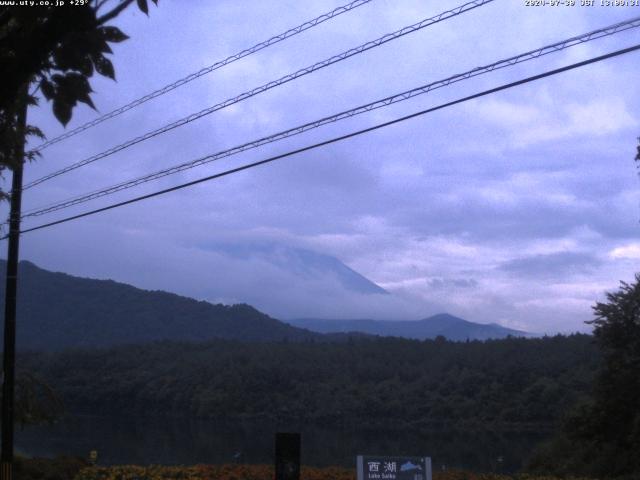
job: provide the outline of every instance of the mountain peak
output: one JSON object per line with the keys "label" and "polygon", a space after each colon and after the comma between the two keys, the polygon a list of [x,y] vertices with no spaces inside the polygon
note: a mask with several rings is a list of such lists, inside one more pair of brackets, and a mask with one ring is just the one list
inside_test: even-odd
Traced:
{"label": "mountain peak", "polygon": [[208,246],[210,250],[227,255],[236,259],[249,260],[259,260],[276,268],[282,275],[286,275],[293,280],[297,279],[298,282],[313,281],[321,278],[335,281],[344,291],[367,294],[388,294],[388,292],[335,257],[307,249],[269,242],[262,243],[228,244],[219,244]]}

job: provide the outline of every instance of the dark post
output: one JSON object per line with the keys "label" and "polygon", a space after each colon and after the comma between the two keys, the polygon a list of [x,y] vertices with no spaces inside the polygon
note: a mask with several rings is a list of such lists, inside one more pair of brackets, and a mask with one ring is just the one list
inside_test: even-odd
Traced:
{"label": "dark post", "polygon": [[18,263],[23,168],[24,156],[24,135],[26,123],[26,113],[27,107],[25,90],[25,94],[22,99],[24,103],[18,107],[18,131],[21,143],[13,169],[10,208],[7,263],[5,299],[5,311],[2,396],[2,430],[1,434],[2,444],[0,456],[0,480],[12,480],[12,471],[14,447],[14,400],[15,366],[16,314]]}
{"label": "dark post", "polygon": [[300,452],[301,438],[300,433],[276,433],[275,442],[275,480],[300,480]]}

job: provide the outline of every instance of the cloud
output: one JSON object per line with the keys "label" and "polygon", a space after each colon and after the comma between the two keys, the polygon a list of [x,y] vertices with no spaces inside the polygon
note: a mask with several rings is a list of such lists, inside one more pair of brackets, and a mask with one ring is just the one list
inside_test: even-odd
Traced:
{"label": "cloud", "polygon": [[477,100],[468,110],[483,120],[490,122],[505,132],[508,140],[502,140],[505,146],[520,149],[539,143],[545,143],[575,137],[602,137],[638,127],[638,121],[630,112],[625,100],[620,97],[613,96],[592,99],[582,103],[563,102],[560,98],[565,92],[534,94],[534,100],[516,102],[500,99]]}
{"label": "cloud", "polygon": [[640,259],[640,243],[635,242],[620,246],[615,248],[609,252],[609,256],[614,259]]}
{"label": "cloud", "polygon": [[587,253],[569,252],[560,252],[551,254],[528,256],[512,259],[501,264],[498,268],[504,271],[521,277],[544,278],[557,278],[561,276],[567,278],[579,274],[588,273],[601,264],[600,260],[591,254]]}
{"label": "cloud", "polygon": [[[437,112],[216,181],[23,236],[22,257],[48,268],[89,276],[107,278],[214,300],[253,302],[276,315],[367,316],[377,312],[391,318],[418,318],[444,310],[474,321],[497,322],[531,331],[581,330],[591,313],[588,305],[637,271],[640,197],[634,160],[640,103],[637,58],[625,56]],[[236,145],[625,19],[623,9],[525,9],[519,2],[493,3],[317,72],[28,191],[24,197],[24,208],[43,205]],[[45,151],[44,158],[26,167],[27,181],[383,34],[458,5],[454,0],[436,4],[412,0],[405,2],[373,2],[185,86]],[[134,13],[117,20],[132,39],[118,46],[114,58],[119,83],[95,78],[95,102],[103,113],[328,10],[326,2],[251,3],[202,2],[190,10],[168,1],[147,18]],[[343,121],[87,205],[94,208],[315,143],[620,47],[634,35],[632,31],[439,89],[401,104]],[[334,257],[392,293],[373,297],[344,290],[344,284],[326,272],[305,279],[291,273],[286,256],[278,263],[259,255],[237,255],[205,247],[213,245],[254,245],[268,242]],[[29,119],[51,137],[65,130],[51,118],[49,104],[29,111]],[[95,113],[82,106],[74,115],[73,125],[95,118]],[[37,225],[40,219],[29,219],[24,227]]]}
{"label": "cloud", "polygon": [[452,289],[465,289],[474,288],[478,286],[478,282],[474,279],[455,279],[433,278],[428,281],[429,287],[435,289],[447,290]]}

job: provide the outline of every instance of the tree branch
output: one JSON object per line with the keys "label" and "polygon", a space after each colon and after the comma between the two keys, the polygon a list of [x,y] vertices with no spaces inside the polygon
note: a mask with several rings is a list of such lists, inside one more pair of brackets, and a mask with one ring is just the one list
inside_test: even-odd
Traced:
{"label": "tree branch", "polygon": [[97,25],[101,25],[111,20],[116,17],[131,4],[135,0],[124,0],[121,4],[114,8],[109,12],[103,15],[97,19]]}
{"label": "tree branch", "polygon": [[96,12],[97,13],[99,9],[109,1],[110,0],[95,0],[95,5],[94,9]]}

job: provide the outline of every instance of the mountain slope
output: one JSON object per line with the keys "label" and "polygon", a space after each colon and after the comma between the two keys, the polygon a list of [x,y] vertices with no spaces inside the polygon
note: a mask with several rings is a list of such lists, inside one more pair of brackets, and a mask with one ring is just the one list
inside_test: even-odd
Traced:
{"label": "mountain slope", "polygon": [[[19,349],[54,350],[70,347],[91,347],[150,342],[160,340],[196,341],[217,338],[253,341],[300,340],[323,337],[317,334],[294,327],[274,319],[245,304],[228,306],[200,301],[166,292],[141,290],[132,286],[108,280],[85,279],[65,274],[46,271],[27,261],[21,261],[19,267],[17,343]],[[4,308],[4,282],[0,282],[0,308]],[[6,270],[6,261],[0,259],[0,271]]]}
{"label": "mountain slope", "polygon": [[[245,302],[276,318],[325,317],[329,318],[352,317],[358,312],[367,318],[376,309],[370,305],[386,305],[391,313],[398,301],[385,290],[335,257],[311,250],[274,242],[238,242],[233,244],[215,243],[199,246],[206,261],[206,269],[199,265],[186,267],[179,265],[171,268],[178,273],[181,285],[176,286],[176,279],[152,281],[156,288],[173,290],[180,287],[180,293],[214,302],[233,303]],[[218,271],[225,271],[224,282],[219,282]]]}
{"label": "mountain slope", "polygon": [[495,324],[480,324],[472,322],[447,314],[439,314],[428,318],[416,321],[381,321],[364,319],[360,320],[334,320],[312,319],[299,319],[288,321],[293,325],[321,333],[340,332],[357,332],[385,336],[393,336],[416,339],[423,339],[434,338],[441,335],[450,340],[480,340],[504,338],[508,336],[527,336],[526,332],[511,329]]}
{"label": "mountain slope", "polygon": [[281,274],[289,276],[288,281],[299,283],[321,279],[332,282],[343,291],[365,294],[388,294],[388,292],[376,284],[348,266],[338,259],[332,256],[305,249],[292,247],[280,244],[239,244],[229,245],[216,245],[214,251],[244,261],[259,261],[276,268]]}

